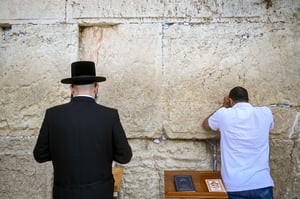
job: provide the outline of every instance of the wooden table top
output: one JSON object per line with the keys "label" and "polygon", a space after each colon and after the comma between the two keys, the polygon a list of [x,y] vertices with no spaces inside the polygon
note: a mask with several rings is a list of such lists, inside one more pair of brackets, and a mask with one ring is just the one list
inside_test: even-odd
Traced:
{"label": "wooden table top", "polygon": [[[205,182],[205,179],[221,179],[221,175],[219,171],[199,171],[177,170],[166,170],[168,171],[164,171],[165,194],[165,198],[195,198],[210,199],[214,198],[215,199],[224,198],[222,199],[227,199],[228,197],[226,192],[209,192]],[[191,175],[193,180],[194,185],[196,190],[195,192],[176,192],[174,181],[174,176],[177,175]]]}
{"label": "wooden table top", "polygon": [[123,174],[123,168],[121,167],[112,167],[112,173],[115,181],[114,186],[114,192],[119,192],[120,190],[121,182]]}

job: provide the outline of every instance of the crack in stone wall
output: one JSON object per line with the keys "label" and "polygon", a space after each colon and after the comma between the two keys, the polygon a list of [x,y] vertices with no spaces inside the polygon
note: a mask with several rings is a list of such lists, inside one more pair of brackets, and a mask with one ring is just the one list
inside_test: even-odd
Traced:
{"label": "crack in stone wall", "polygon": [[42,120],[46,108],[69,101],[69,88],[60,84],[60,79],[70,76],[70,63],[77,60],[86,59],[95,61],[97,66],[97,74],[107,76],[107,82],[100,84],[99,103],[119,109],[122,122],[134,152],[134,159],[125,168],[121,191],[121,199],[150,198],[164,198],[163,171],[167,169],[187,169],[208,170],[212,169],[212,151],[205,139],[215,138],[216,134],[202,130],[200,123],[209,113],[219,107],[225,94],[234,86],[239,85],[245,86],[249,91],[251,103],[260,106],[265,105],[272,109],[275,120],[275,127],[270,135],[270,165],[275,184],[275,198],[290,199],[299,198],[300,188],[299,126],[300,78],[299,62],[300,52],[300,1],[287,0],[257,1],[224,0],[216,1],[182,1],[156,0],[152,1],[122,0],[117,3],[110,1],[92,0],[40,1],[32,4],[31,0],[26,0],[21,4],[15,0],[0,2],[0,97],[0,199],[10,198],[19,199],[51,198],[52,176],[52,167],[50,163],[38,164],[33,160],[32,151]]}

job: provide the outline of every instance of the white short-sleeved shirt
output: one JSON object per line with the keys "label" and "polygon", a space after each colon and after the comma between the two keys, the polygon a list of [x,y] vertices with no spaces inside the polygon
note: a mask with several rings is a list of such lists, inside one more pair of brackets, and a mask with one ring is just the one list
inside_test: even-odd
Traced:
{"label": "white short-sleeved shirt", "polygon": [[214,130],[219,130],[221,138],[220,144],[221,156],[221,173],[227,192],[238,191],[242,191],[274,186],[272,178],[270,174],[269,161],[269,132],[274,126],[273,116],[271,110],[267,107],[253,107],[251,104],[242,102],[236,104],[231,108],[221,108],[214,113],[208,120],[209,126]]}

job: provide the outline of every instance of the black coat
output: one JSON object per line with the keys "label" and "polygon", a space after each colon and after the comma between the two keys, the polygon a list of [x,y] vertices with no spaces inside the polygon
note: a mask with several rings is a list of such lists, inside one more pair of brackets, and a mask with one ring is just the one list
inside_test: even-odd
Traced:
{"label": "black coat", "polygon": [[113,193],[114,181],[112,173],[112,160],[124,164],[129,162],[132,156],[132,152],[119,118],[117,110],[102,106],[96,103],[94,99],[87,97],[74,97],[69,103],[57,106],[47,109],[34,151],[34,158],[39,162],[52,161],[54,170],[54,176],[53,199],[109,199],[113,198]]}

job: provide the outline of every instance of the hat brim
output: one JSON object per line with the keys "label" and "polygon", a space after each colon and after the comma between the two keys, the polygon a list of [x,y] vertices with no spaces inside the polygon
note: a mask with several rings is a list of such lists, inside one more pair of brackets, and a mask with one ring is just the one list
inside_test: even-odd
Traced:
{"label": "hat brim", "polygon": [[61,83],[66,84],[78,84],[76,85],[88,84],[96,82],[102,82],[106,81],[106,78],[101,76],[77,76],[79,77],[66,78],[61,80]]}

